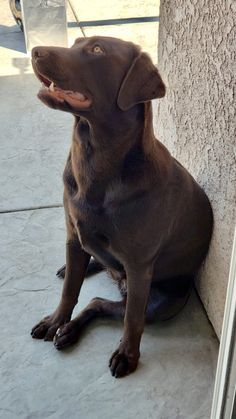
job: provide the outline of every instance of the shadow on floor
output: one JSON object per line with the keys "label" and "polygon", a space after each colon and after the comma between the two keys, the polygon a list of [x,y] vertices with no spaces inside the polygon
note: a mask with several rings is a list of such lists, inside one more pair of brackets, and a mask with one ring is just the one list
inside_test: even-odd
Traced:
{"label": "shadow on floor", "polygon": [[[0,47],[2,47],[24,53],[28,52],[26,51],[24,35],[21,31],[17,31],[17,27],[16,25],[16,31],[11,31],[11,27],[4,27],[6,28],[6,32],[3,30],[4,26],[0,24]],[[17,36],[16,37],[16,32],[17,32]]]}

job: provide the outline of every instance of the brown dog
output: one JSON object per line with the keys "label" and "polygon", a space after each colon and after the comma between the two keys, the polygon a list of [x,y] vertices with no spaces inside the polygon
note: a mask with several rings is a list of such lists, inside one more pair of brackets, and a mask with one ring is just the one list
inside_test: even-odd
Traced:
{"label": "brown dog", "polygon": [[[124,332],[120,345],[110,358],[110,368],[113,376],[121,377],[135,370],[138,364],[140,342],[145,320],[168,319],[177,313],[186,303],[193,284],[194,277],[207,253],[212,232],[213,220],[211,206],[205,194],[187,171],[174,159],[163,145],[153,135],[151,99],[165,96],[165,87],[158,71],[147,54],[143,53],[137,45],[114,38],[93,37],[76,40],[72,48],[37,47],[32,50],[32,62],[35,73],[46,86],[37,96],[49,107],[73,113],[75,119],[72,144],[64,173],[64,202],[67,230],[65,278],[61,300],[56,310],[33,328],[32,333],[33,338],[54,339],[55,348],[61,349],[75,342],[85,324],[97,316],[124,317]],[[70,321],[92,255],[101,264],[107,268],[118,282],[123,298],[118,303],[96,297],[77,317]]]}

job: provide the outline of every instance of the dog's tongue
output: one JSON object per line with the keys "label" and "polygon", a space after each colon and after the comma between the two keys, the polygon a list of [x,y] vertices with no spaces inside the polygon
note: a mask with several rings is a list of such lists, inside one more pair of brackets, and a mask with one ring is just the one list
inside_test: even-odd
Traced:
{"label": "dog's tongue", "polygon": [[84,95],[82,93],[78,92],[67,92],[67,94],[75,99],[80,100],[78,101],[84,102],[86,99]]}
{"label": "dog's tongue", "polygon": [[69,96],[74,99],[81,101],[79,102],[83,102],[87,99],[86,98],[82,93],[68,90],[64,90],[60,88],[54,86],[54,83],[52,82],[49,87],[49,90],[52,92],[59,92],[64,93],[64,94]]}
{"label": "dog's tongue", "polygon": [[53,82],[48,83],[47,87],[43,81],[42,87],[38,93],[38,97],[45,103],[49,106],[53,108],[57,105],[59,110],[65,102],[72,108],[80,110],[85,110],[90,108],[92,101],[83,94],[79,92],[68,90],[64,90],[56,86],[55,86]]}

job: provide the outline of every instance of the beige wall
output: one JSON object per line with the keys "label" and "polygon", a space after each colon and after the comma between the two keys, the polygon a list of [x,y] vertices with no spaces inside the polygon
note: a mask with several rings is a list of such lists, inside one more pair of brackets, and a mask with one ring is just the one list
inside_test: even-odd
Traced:
{"label": "beige wall", "polygon": [[235,109],[236,105],[234,96],[236,67],[235,63],[236,37],[235,21],[236,11],[236,2],[229,0],[162,0],[160,8],[159,47],[159,68],[167,85],[167,95],[155,105],[155,126],[157,136],[169,149],[172,153],[193,175],[206,191],[212,203],[215,221],[214,234],[209,254],[197,285],[201,297],[214,328],[219,336],[221,331],[233,236],[236,214],[235,209],[236,197],[235,193],[236,177],[235,149],[236,120]]}

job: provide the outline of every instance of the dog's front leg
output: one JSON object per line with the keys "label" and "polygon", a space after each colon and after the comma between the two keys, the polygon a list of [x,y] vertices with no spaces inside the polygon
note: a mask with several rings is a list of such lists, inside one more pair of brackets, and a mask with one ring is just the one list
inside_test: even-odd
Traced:
{"label": "dog's front leg", "polygon": [[147,303],[150,290],[151,281],[152,277],[150,269],[146,267],[137,267],[134,269],[129,267],[126,271],[127,279],[127,299],[124,323],[124,331],[122,339],[118,348],[111,357],[109,365],[112,375],[118,378],[133,372],[137,366],[140,354],[139,350],[141,337],[144,329],[145,313]]}
{"label": "dog's front leg", "polygon": [[67,266],[65,279],[64,281],[62,294],[60,302],[54,313],[44,318],[33,328],[31,333],[32,337],[47,340],[52,340],[58,328],[69,321],[70,321],[73,310],[77,302],[81,286],[83,282],[86,271],[90,258],[90,256],[82,249],[77,236],[75,235],[67,240],[66,249],[66,266]]}

